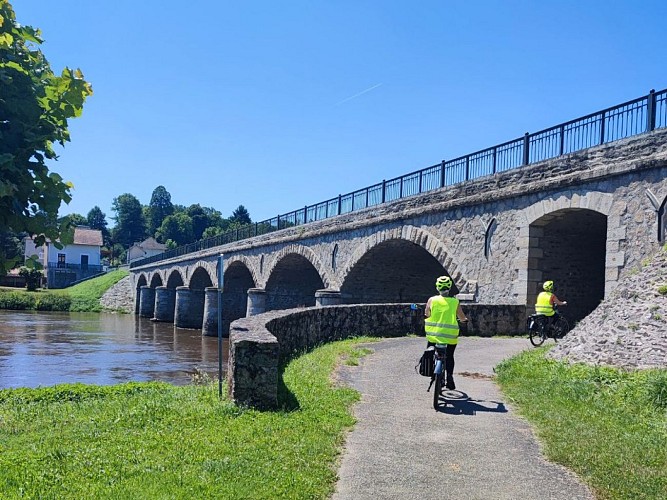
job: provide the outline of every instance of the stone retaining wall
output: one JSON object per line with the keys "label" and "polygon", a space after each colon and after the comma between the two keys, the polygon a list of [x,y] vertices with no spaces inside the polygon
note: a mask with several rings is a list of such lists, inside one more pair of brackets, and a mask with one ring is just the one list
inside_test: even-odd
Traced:
{"label": "stone retaining wall", "polygon": [[[227,375],[229,392],[235,403],[262,409],[277,408],[278,376],[278,369],[281,361],[325,343],[361,335],[388,337],[394,337],[423,331],[423,308],[415,315],[408,304],[361,304],[272,311],[234,321],[230,326],[229,361]],[[499,333],[508,334],[524,333],[526,310],[525,306],[462,304],[470,320],[470,333],[488,336]]]}

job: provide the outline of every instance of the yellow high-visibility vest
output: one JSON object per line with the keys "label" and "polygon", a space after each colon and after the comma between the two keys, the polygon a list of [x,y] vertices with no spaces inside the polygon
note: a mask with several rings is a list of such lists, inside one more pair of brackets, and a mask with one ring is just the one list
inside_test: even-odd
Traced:
{"label": "yellow high-visibility vest", "polygon": [[428,341],[437,344],[458,344],[459,329],[456,312],[459,304],[459,300],[452,297],[435,296],[431,300],[431,315],[425,319],[425,325],[426,337]]}
{"label": "yellow high-visibility vest", "polygon": [[549,292],[543,291],[538,295],[535,307],[536,313],[539,315],[552,316],[555,314],[553,306],[551,303],[551,298],[553,294]]}

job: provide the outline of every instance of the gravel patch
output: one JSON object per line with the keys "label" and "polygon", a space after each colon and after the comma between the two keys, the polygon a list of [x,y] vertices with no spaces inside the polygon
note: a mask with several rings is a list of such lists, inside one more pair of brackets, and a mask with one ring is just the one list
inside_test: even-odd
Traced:
{"label": "gravel patch", "polygon": [[667,250],[661,249],[650,258],[643,261],[641,269],[628,272],[614,291],[590,314],[584,319],[553,349],[548,354],[551,358],[573,363],[580,362],[595,365],[632,369],[667,368],[667,294],[659,291],[667,292]]}

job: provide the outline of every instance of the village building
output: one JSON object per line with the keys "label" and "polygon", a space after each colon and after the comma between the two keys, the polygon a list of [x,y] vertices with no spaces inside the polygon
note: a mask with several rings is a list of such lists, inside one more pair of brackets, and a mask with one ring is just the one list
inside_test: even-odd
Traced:
{"label": "village building", "polygon": [[40,247],[36,247],[33,241],[28,237],[24,239],[26,260],[32,256],[36,255],[39,262],[43,265],[46,278],[46,287],[51,288],[65,288],[75,282],[100,274],[103,270],[101,263],[101,248],[103,244],[102,231],[86,226],[76,226],[74,230],[74,238],[72,243],[64,245],[60,250],[49,240]]}

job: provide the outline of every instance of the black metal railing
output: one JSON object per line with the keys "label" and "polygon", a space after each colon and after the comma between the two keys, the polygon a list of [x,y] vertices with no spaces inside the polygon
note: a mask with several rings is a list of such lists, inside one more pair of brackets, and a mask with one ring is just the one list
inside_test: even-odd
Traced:
{"label": "black metal railing", "polygon": [[90,264],[86,265],[67,263],[57,262],[59,263],[47,263],[47,270],[64,271],[70,270],[73,271],[88,271],[97,273],[103,270],[103,265],[94,265]]}
{"label": "black metal railing", "polygon": [[278,230],[308,223],[359,210],[485,176],[491,175],[629,137],[667,126],[667,89],[657,92],[651,90],[648,95],[537,132],[461,157],[436,164],[432,166],[309,206],[264,221],[251,224],[153,256],[135,261],[130,264],[132,268],[245,239]]}

